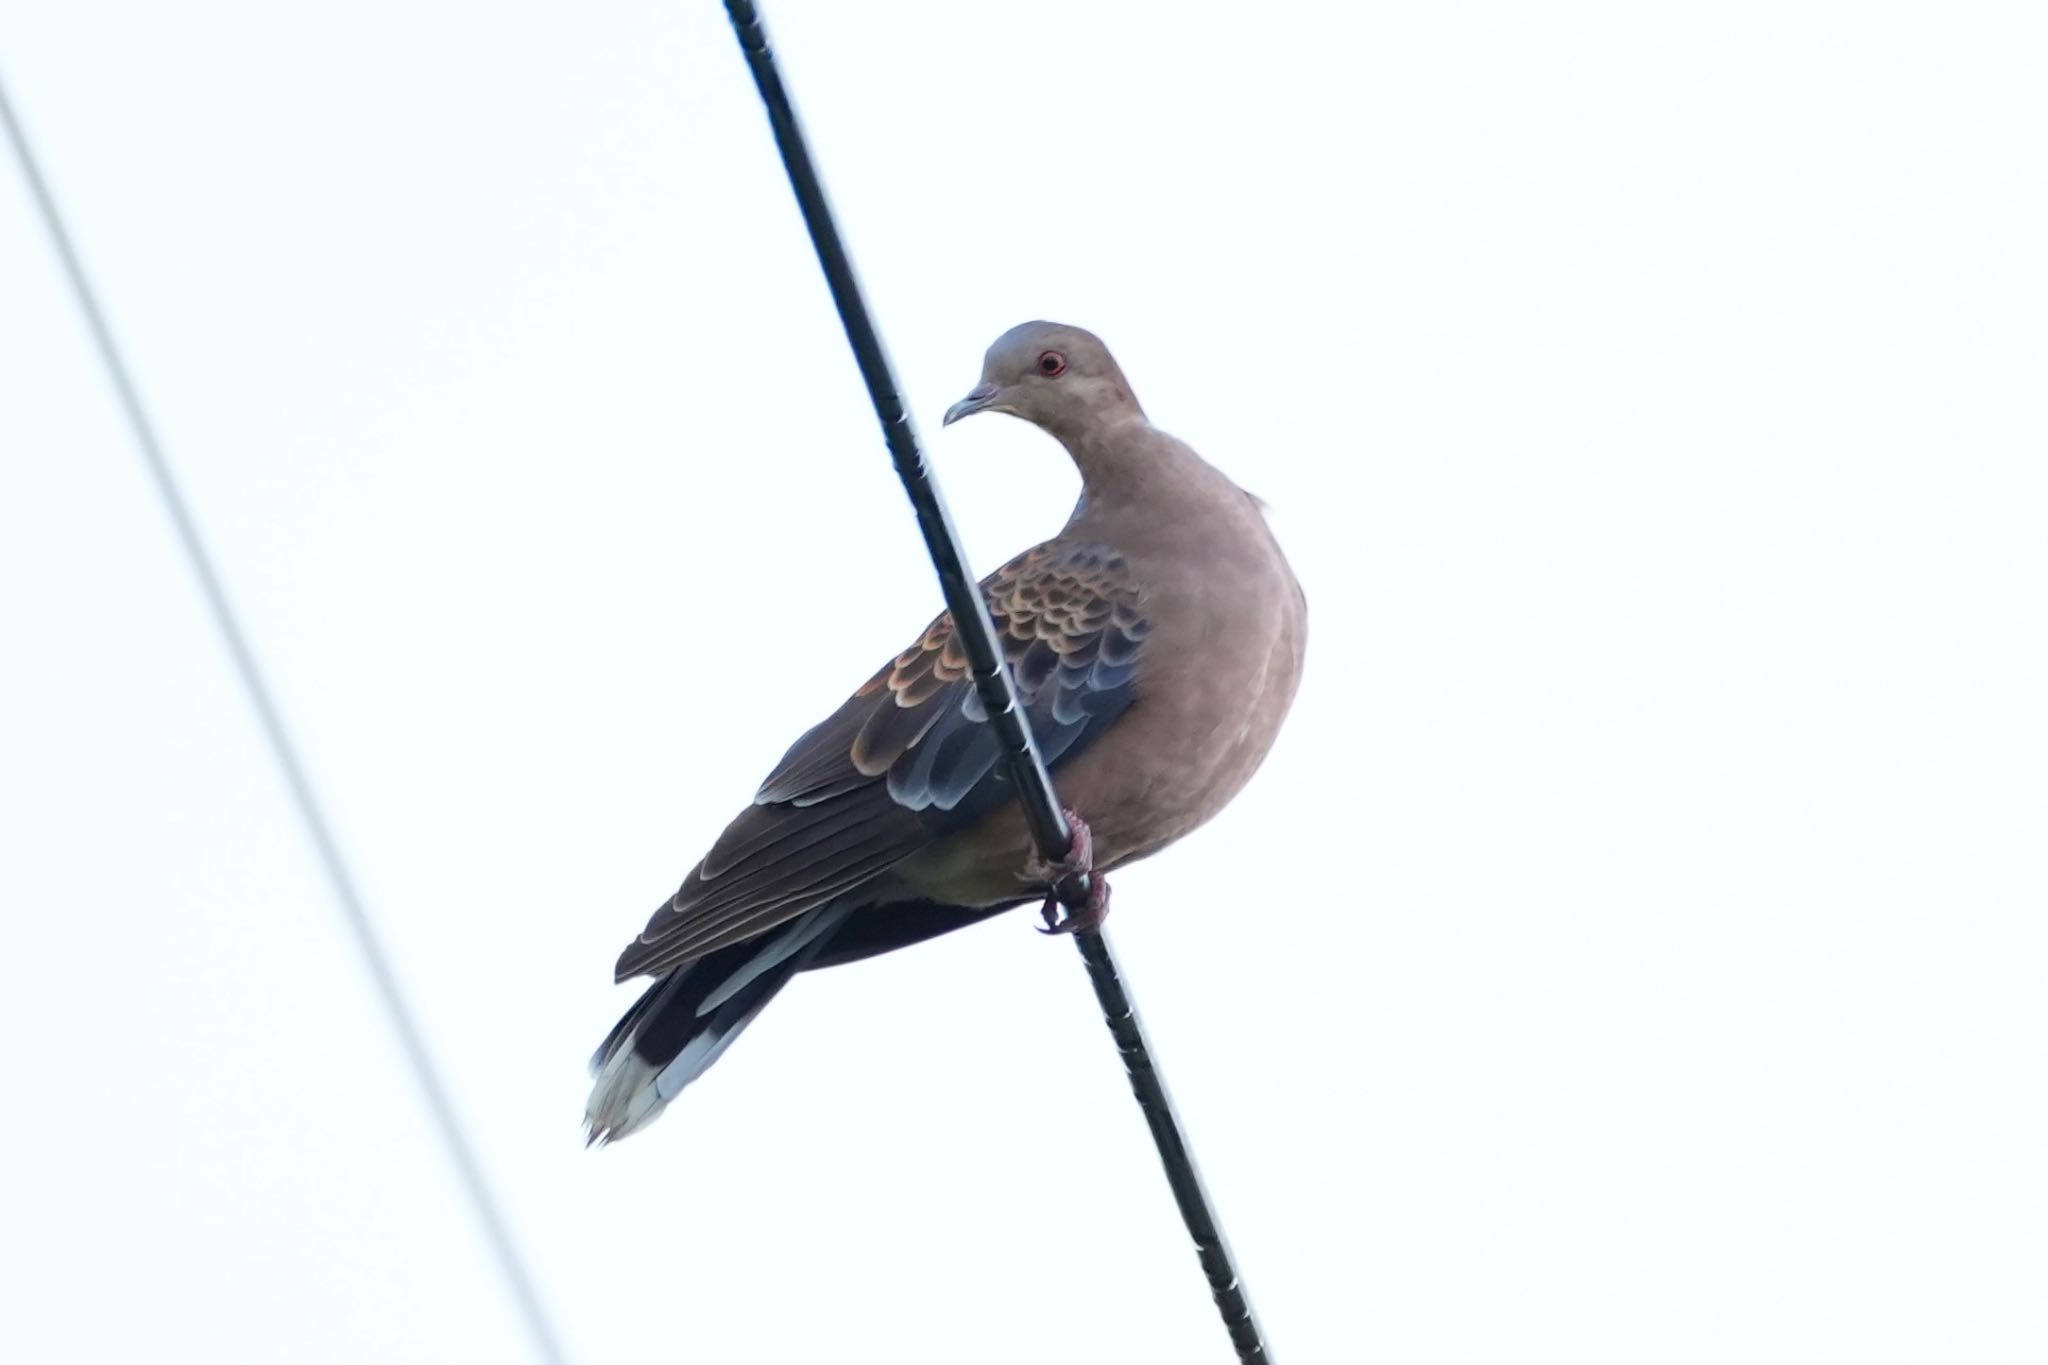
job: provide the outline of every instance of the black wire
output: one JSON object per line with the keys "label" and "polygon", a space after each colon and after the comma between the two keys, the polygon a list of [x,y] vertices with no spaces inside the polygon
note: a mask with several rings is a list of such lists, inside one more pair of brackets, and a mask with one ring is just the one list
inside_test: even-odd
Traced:
{"label": "black wire", "polygon": [[436,1066],[258,662],[233,609],[220,576],[162,448],[60,212],[1,82],[0,118],[156,490],[270,748],[375,991],[532,1340],[536,1356],[550,1365],[564,1365],[567,1358]]}
{"label": "black wire", "polygon": [[[767,112],[782,159],[898,474],[912,503],[987,714],[1004,747],[1008,771],[1042,856],[1056,862],[1069,852],[1072,836],[999,650],[985,602],[968,568],[946,506],[919,446],[883,347],[866,307],[756,7],[747,0],[725,0],[728,12]],[[1268,1362],[1271,1358],[1232,1257],[1106,937],[1094,930],[1074,935],[1185,1223],[1240,1362]],[[1077,904],[1087,896],[1085,880],[1071,879],[1061,898]]]}
{"label": "black wire", "polygon": [[[910,499],[964,647],[981,702],[1002,743],[1009,772],[1036,843],[1054,862],[1066,855],[1073,839],[994,639],[994,628],[940,493],[922,454],[880,339],[870,317],[754,6],[728,0],[727,8],[767,110],[781,155],[841,321],[882,427],[889,452]],[[1085,896],[1086,879],[1076,879],[1076,891]]]}

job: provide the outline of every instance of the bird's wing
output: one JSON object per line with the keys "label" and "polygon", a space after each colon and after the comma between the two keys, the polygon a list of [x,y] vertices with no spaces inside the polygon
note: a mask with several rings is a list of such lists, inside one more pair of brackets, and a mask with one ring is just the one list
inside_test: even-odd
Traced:
{"label": "bird's wing", "polygon": [[[971,825],[1012,794],[950,614],[945,614],[829,717],[797,741],[762,785],[752,806],[736,818],[617,962],[617,979],[669,970],[812,910],[879,874],[934,839]],[[1049,543],[1020,555],[981,584],[1045,762],[1055,764],[1091,743],[1130,704],[1150,622],[1123,558],[1108,547]]]}

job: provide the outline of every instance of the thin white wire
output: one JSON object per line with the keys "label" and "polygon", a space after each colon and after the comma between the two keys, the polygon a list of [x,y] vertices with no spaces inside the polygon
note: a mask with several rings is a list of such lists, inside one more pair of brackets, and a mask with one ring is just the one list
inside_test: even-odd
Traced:
{"label": "thin white wire", "polygon": [[63,219],[0,78],[0,114],[18,162],[152,480],[270,748],[380,1002],[532,1341],[536,1357],[549,1365],[566,1365],[567,1359],[536,1287],[452,1102],[325,815],[296,748],[165,455]]}

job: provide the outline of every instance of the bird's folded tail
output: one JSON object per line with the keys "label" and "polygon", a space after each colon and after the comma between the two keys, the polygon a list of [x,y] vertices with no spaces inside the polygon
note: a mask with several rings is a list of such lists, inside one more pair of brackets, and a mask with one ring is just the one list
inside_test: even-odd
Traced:
{"label": "bird's folded tail", "polygon": [[708,1069],[784,985],[820,951],[852,911],[849,904],[824,905],[778,929],[708,954],[657,979],[613,1028],[590,1062],[596,1079],[586,1109],[586,1130],[592,1144],[618,1140],[648,1125],[682,1089]]}

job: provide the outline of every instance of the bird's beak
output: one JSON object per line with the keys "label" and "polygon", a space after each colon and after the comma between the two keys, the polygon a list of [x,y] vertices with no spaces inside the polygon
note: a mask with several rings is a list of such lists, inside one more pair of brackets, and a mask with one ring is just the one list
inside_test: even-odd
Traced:
{"label": "bird's beak", "polygon": [[999,388],[994,382],[983,382],[975,387],[962,399],[947,410],[942,420],[942,426],[947,426],[962,418],[987,409],[999,394]]}

